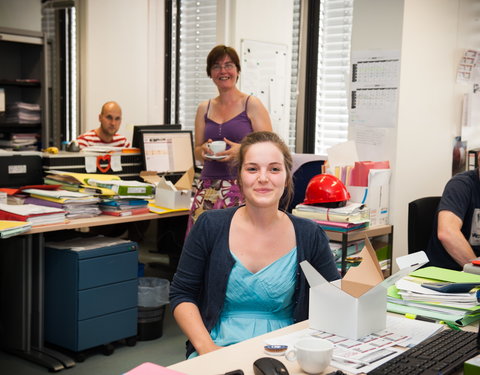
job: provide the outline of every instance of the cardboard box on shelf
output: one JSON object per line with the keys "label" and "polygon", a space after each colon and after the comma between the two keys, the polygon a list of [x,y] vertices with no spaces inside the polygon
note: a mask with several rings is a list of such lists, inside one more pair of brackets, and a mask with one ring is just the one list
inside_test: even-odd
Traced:
{"label": "cardboard box on shelf", "polygon": [[191,189],[193,181],[194,171],[192,167],[179,179],[175,185],[168,181],[163,176],[159,176],[156,172],[144,171],[140,173],[140,176],[147,182],[153,183],[156,187],[155,196],[155,205],[166,208],[173,209],[189,209],[191,205],[191,199],[192,191]]}
{"label": "cardboard box on shelf", "polygon": [[385,280],[374,250],[368,238],[366,236],[364,249],[358,255],[363,261],[356,267],[351,267],[342,279],[331,282],[326,281],[306,260],[300,264],[310,286],[309,323],[311,328],[339,335],[348,338],[356,340],[368,334],[382,330],[386,327],[387,288],[398,280],[421,266],[428,261],[425,253],[421,252],[398,258],[402,264],[399,271]]}

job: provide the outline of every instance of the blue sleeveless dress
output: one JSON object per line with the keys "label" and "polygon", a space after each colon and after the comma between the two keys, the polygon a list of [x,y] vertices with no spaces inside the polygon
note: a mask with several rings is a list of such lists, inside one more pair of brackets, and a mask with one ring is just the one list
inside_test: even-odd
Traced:
{"label": "blue sleeveless dress", "polygon": [[[216,345],[227,346],[293,324],[293,313],[294,303],[293,298],[295,290],[295,276],[297,260],[297,251],[295,246],[289,253],[254,274],[244,267],[238,258],[232,252],[235,262],[228,281],[225,300],[222,312],[218,322],[212,330],[210,334]],[[196,357],[198,352],[193,352],[188,358]]]}

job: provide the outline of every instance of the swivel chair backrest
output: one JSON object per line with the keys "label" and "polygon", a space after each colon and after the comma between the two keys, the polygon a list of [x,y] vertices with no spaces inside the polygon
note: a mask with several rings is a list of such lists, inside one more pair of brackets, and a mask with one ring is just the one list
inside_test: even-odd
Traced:
{"label": "swivel chair backrest", "polygon": [[428,197],[420,198],[409,203],[408,212],[408,252],[409,254],[414,252],[424,250],[427,248],[433,229],[433,225],[438,205],[441,197],[437,196]]}

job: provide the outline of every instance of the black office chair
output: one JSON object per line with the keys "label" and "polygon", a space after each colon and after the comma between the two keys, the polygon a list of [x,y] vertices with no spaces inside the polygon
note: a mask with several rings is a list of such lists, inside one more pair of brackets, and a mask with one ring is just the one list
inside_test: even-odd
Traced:
{"label": "black office chair", "polygon": [[437,208],[441,197],[437,196],[428,197],[420,198],[409,203],[408,212],[408,254],[424,250],[427,248],[432,232]]}
{"label": "black office chair", "polygon": [[294,195],[290,204],[287,210],[288,212],[292,212],[292,210],[298,203],[303,203],[305,196],[305,192],[310,179],[316,175],[321,174],[321,169],[324,162],[323,160],[313,160],[315,161],[310,161],[303,164],[295,171],[293,175],[294,191]]}

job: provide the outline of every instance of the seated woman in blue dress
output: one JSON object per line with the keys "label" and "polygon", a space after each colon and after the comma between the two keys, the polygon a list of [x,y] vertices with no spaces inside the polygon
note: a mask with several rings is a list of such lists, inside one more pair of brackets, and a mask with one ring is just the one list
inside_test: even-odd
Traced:
{"label": "seated woman in blue dress", "polygon": [[291,172],[292,158],[287,146],[274,132],[260,131],[246,136],[241,144],[238,157],[238,182],[245,199],[245,206],[206,211],[200,216],[186,239],[178,267],[171,286],[170,301],[174,317],[187,338],[187,357],[201,355],[238,342],[281,328],[308,318],[308,284],[299,266],[300,261],[307,260],[329,281],[340,278],[328,242],[327,236],[317,224],[310,220],[293,216],[281,209],[287,207],[293,191]]}

